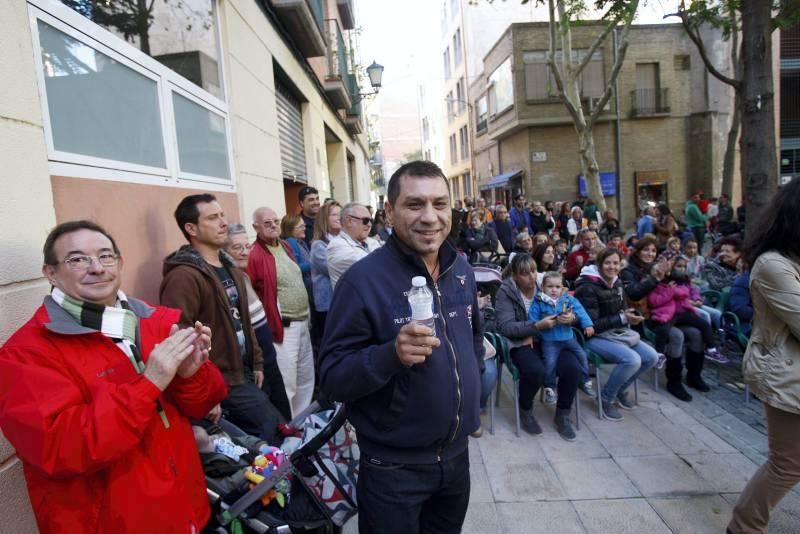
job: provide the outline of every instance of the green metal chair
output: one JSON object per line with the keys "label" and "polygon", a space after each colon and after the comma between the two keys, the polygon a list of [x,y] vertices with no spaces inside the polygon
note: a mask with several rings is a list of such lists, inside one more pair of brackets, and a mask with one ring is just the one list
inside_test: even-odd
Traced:
{"label": "green metal chair", "polygon": [[[588,361],[595,369],[597,385],[596,390],[596,400],[598,407],[598,416],[600,420],[605,418],[603,410],[601,392],[602,388],[601,369],[603,365],[616,365],[606,361],[598,354],[587,347],[585,339],[582,332],[578,329],[573,327],[576,338],[586,352]],[[638,407],[639,387],[638,389],[638,379],[634,381],[634,402]]]}
{"label": "green metal chair", "polygon": [[497,333],[487,332],[485,336],[496,350],[497,366],[498,373],[497,382],[489,400],[489,432],[493,435],[493,427],[495,407],[499,404],[499,393],[502,383],[502,368],[503,364],[507,365],[513,380],[513,386],[515,417],[515,432],[518,437],[520,432],[519,393],[519,381],[520,375],[518,370],[511,360],[508,343],[504,336]]}
{"label": "green metal chair", "polygon": [[[721,320],[721,328],[725,335],[733,334],[734,339],[739,346],[743,353],[746,351],[749,341],[749,337],[743,332],[740,319],[736,314],[730,311],[723,313]],[[745,402],[749,403],[751,394],[749,385],[745,384]]]}

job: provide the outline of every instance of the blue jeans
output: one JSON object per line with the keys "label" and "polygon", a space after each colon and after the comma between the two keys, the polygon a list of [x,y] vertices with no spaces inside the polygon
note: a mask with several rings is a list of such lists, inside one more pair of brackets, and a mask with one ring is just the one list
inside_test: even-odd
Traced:
{"label": "blue jeans", "polygon": [[717,331],[720,327],[722,312],[715,308],[710,306],[704,305],[698,308],[697,309],[701,316],[708,319],[712,327]]}
{"label": "blue jeans", "polygon": [[468,450],[455,458],[434,464],[398,464],[377,460],[362,452],[357,487],[359,533],[364,534],[386,534],[429,533],[456,534],[461,532],[469,501],[470,479]]}
{"label": "blue jeans", "polygon": [[497,369],[496,357],[484,360],[485,365],[485,369],[481,377],[480,409],[482,410],[486,408],[488,400],[497,383],[498,370]]}
{"label": "blue jeans", "polygon": [[556,341],[542,340],[541,344],[542,348],[542,355],[545,365],[545,375],[544,386],[550,388],[555,388],[556,380],[556,368],[559,357],[562,352],[571,353],[577,360],[582,372],[581,377],[581,385],[589,380],[588,371],[588,360],[586,354],[581,346],[574,337],[564,341]]}
{"label": "blue jeans", "polygon": [[641,341],[632,347],[620,342],[613,341],[594,336],[587,341],[587,348],[598,354],[607,362],[617,364],[611,373],[601,393],[601,397],[604,402],[610,402],[614,400],[618,393],[626,389],[644,372],[655,365],[658,357],[657,352],[649,345]]}

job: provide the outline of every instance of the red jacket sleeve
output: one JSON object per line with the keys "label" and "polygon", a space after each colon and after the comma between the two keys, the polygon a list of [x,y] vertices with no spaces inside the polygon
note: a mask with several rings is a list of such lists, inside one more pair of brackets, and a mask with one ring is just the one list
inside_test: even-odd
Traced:
{"label": "red jacket sleeve", "polygon": [[119,459],[140,443],[145,430],[153,417],[158,417],[155,402],[162,392],[143,375],[126,384],[99,383],[92,394],[94,398],[90,404],[85,402],[84,394],[71,378],[68,371],[39,364],[53,358],[36,349],[21,347],[0,349],[0,427],[21,458],[50,476],[79,474],[96,471]]}
{"label": "red jacket sleeve", "polygon": [[565,274],[565,278],[570,279],[575,279],[579,276],[581,268],[587,264],[585,256],[584,259],[584,263],[579,267],[575,259],[579,256],[583,256],[581,249],[569,253],[567,258],[567,262]]}
{"label": "red jacket sleeve", "polygon": [[176,375],[164,393],[172,403],[186,416],[193,419],[200,419],[206,416],[211,409],[227,397],[227,387],[220,372],[213,363],[207,361],[194,375],[186,379],[180,377]]}

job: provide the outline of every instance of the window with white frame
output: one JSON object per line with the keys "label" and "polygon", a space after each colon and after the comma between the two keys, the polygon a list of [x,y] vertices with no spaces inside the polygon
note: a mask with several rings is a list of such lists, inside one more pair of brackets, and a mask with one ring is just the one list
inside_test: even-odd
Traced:
{"label": "window with white frame", "polygon": [[463,46],[461,38],[461,31],[459,27],[453,35],[453,41],[454,63],[456,66],[460,65],[463,59]]}
{"label": "window with white frame", "polygon": [[488,94],[489,112],[490,118],[498,114],[513,106],[514,101],[513,86],[511,67],[511,57],[509,57],[493,71],[489,77]]}
{"label": "window with white frame", "polygon": [[[76,0],[69,2],[71,9],[56,0],[28,0],[34,49],[39,70],[39,80],[49,157],[52,169],[59,174],[158,184],[170,183],[203,182],[233,188],[229,124],[226,101],[220,99],[222,84],[214,61],[216,75],[205,78],[216,82],[204,89],[205,83],[197,83],[179,74],[180,69],[175,69],[139,50],[143,37],[133,44],[89,20],[81,10],[91,10],[95,3]],[[149,50],[164,50],[156,37],[157,18],[151,25]],[[212,0],[205,0],[209,15],[214,15]],[[201,3],[191,1],[186,5],[190,12]],[[215,36],[210,49],[218,49]]]}
{"label": "window with white frame", "polygon": [[483,95],[475,102],[476,126],[476,132],[481,132],[487,128],[488,119],[488,115],[487,96]]}

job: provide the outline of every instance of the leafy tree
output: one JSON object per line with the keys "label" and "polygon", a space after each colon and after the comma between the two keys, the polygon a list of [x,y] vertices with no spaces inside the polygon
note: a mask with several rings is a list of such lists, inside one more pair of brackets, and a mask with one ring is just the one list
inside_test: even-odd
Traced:
{"label": "leafy tree", "polygon": [[[777,29],[791,26],[800,20],[800,3],[796,0],[694,0],[688,7],[682,0],[677,14],[687,33],[696,46],[709,72],[718,79],[735,89],[735,110],[723,170],[723,192],[731,194],[734,159],[732,146],[738,133],[735,129],[741,119],[740,149],[744,199],[748,210],[747,221],[756,221],[777,187],[778,179],[777,150],[775,131],[775,116],[772,44],[772,34]],[[734,74],[731,78],[723,74],[714,66],[700,37],[700,28],[703,23],[722,30],[724,37],[731,39]],[[739,35],[741,35],[741,49],[737,49]]]}

